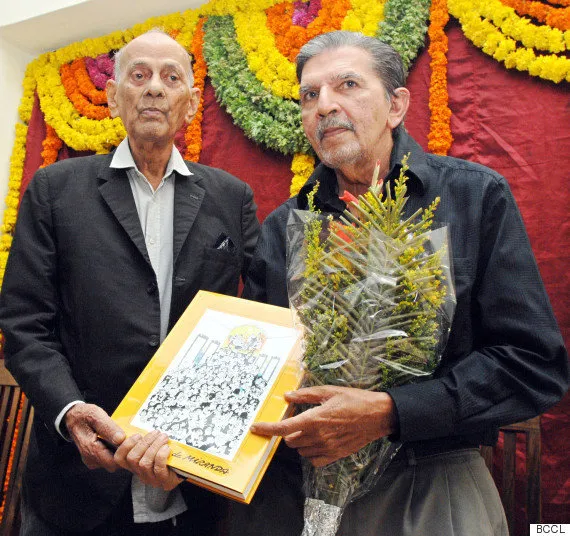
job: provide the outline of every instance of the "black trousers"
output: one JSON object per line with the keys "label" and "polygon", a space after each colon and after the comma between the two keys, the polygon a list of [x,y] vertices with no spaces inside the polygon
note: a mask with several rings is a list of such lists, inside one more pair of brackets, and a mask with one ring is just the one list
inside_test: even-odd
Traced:
{"label": "black trousers", "polygon": [[26,495],[29,491],[24,488],[21,507],[22,517],[20,536],[74,536],[78,535],[89,536],[187,536],[191,534],[202,534],[192,530],[192,526],[197,520],[188,511],[176,517],[177,518],[154,523],[134,523],[131,492],[130,486],[121,502],[106,521],[101,525],[90,531],[76,532],[66,531],[43,519],[30,508],[29,503],[26,499]]}

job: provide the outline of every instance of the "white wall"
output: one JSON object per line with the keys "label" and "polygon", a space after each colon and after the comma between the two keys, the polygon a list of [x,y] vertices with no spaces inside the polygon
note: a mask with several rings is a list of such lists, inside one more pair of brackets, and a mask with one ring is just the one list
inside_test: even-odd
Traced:
{"label": "white wall", "polygon": [[27,64],[40,54],[89,37],[98,37],[116,30],[126,29],[151,17],[196,8],[208,0],[165,0],[158,2],[150,0],[3,0],[0,12],[0,94],[2,98],[0,109],[0,223],[7,191],[9,168],[9,162],[15,135],[14,126],[17,120],[17,110],[22,93],[21,83]]}

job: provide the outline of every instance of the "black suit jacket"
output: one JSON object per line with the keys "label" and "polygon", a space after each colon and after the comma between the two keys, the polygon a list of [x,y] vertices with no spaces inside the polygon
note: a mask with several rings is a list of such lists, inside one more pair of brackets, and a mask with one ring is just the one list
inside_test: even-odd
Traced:
{"label": "black suit jacket", "polygon": [[[110,414],[157,349],[160,330],[160,306],[155,275],[150,262],[126,171],[109,168],[111,154],[66,160],[37,171],[22,201],[0,298],[0,326],[5,333],[5,362],[34,406],[36,415],[25,479],[32,507],[47,520],[69,530],[87,530],[102,522],[124,493],[131,477],[125,470],[110,474],[102,470],[89,471],[81,461],[74,443],[67,443],[55,432],[54,419],[69,402],[79,399],[99,405]],[[246,184],[220,170],[188,162],[192,177],[176,175],[173,233],[174,251],[170,326],[174,324],[199,289],[236,295],[241,274],[246,273],[259,230],[252,190]],[[234,250],[220,250],[215,247],[220,234],[229,236]]]}

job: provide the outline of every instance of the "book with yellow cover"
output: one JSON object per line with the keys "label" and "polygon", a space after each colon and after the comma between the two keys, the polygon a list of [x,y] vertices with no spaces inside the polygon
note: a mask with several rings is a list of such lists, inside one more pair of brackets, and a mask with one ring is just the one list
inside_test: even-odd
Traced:
{"label": "book with yellow cover", "polygon": [[286,415],[289,408],[283,393],[297,388],[301,380],[300,361],[300,332],[293,328],[291,313],[288,309],[207,292],[200,290],[111,417],[129,436],[157,429],[169,434],[171,453],[168,463],[172,468],[192,482],[241,502],[249,503],[278,445],[279,437],[268,438],[253,434],[248,430],[253,422],[278,422]]}

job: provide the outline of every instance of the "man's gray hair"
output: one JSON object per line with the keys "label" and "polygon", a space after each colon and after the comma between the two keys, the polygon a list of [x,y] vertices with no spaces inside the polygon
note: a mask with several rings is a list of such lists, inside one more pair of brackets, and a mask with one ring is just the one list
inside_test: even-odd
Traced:
{"label": "man's gray hair", "polygon": [[[139,37],[150,34],[160,34],[165,36],[173,40],[177,44],[188,54],[190,63],[190,68],[188,74],[188,78],[190,87],[193,87],[194,82],[192,66],[192,57],[186,50],[182,45],[175,40],[166,32],[160,28],[154,28],[140,35]],[[114,78],[116,82],[119,82],[121,71],[121,60],[125,47],[127,47],[129,43],[126,44],[114,54]]]}
{"label": "man's gray hair", "polygon": [[395,94],[395,88],[404,87],[406,75],[402,60],[398,52],[391,46],[375,38],[366,36],[360,33],[348,31],[334,31],[318,35],[303,46],[296,58],[296,72],[298,81],[300,82],[303,69],[308,60],[328,50],[344,47],[357,47],[369,53],[371,57],[373,67],[385,87],[387,101]]}

